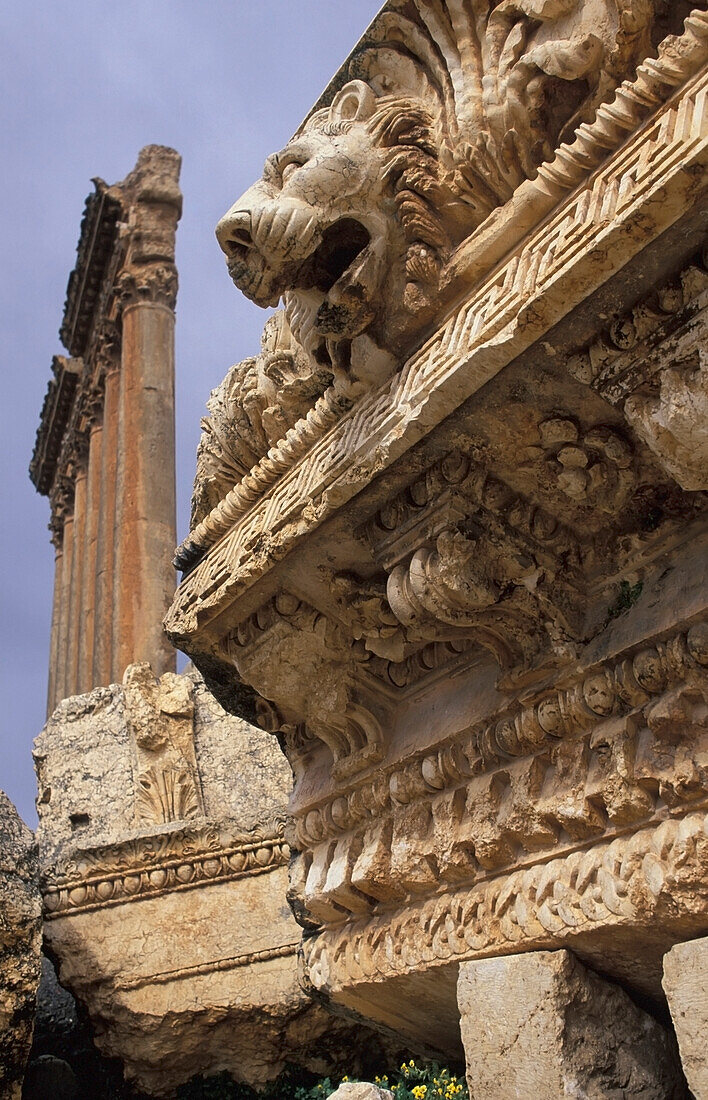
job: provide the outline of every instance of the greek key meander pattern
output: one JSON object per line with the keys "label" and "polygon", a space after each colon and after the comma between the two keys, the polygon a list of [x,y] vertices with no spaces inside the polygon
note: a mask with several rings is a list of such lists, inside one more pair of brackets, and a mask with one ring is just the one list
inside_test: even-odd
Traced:
{"label": "greek key meander pattern", "polygon": [[87,854],[96,865],[92,873],[82,873],[76,870],[49,878],[43,889],[44,915],[46,920],[132,902],[215,883],[221,883],[266,873],[288,863],[291,851],[281,835],[259,838],[252,843],[188,851],[181,855],[169,852],[162,857],[138,862],[130,851],[123,856],[122,866],[115,866],[115,857],[101,866],[101,850]]}
{"label": "greek key meander pattern", "polygon": [[[708,54],[708,14],[696,10],[686,21],[685,31],[675,49],[660,49],[657,59],[649,58],[638,68],[636,78],[619,86],[612,101],[599,107],[594,122],[580,126],[572,143],[560,145],[553,161],[540,166],[537,179],[528,181],[526,186],[534,191],[539,204],[539,221],[549,196],[559,200],[584,179],[635,129],[650,111],[660,106],[675,88],[693,76]],[[311,446],[329,430],[344,410],[335,408],[331,394],[325,394],[299,423],[254,466],[250,472],[190,534],[177,553],[189,546],[207,547],[214,544]],[[508,233],[513,233],[513,213],[512,225],[506,228]]]}
{"label": "greek key meander pattern", "polygon": [[663,641],[643,642],[632,654],[586,671],[563,689],[548,691],[530,706],[515,706],[508,714],[478,724],[442,746],[429,747],[405,762],[381,769],[344,794],[340,793],[314,806],[299,808],[295,814],[295,833],[298,845],[306,848],[325,839],[335,837],[403,805],[451,790],[470,777],[489,771],[503,762],[539,751],[553,742],[586,732],[611,716],[627,714],[708,664],[708,624],[699,623],[686,632],[680,632]]}
{"label": "greek key meander pattern", "polygon": [[[276,557],[282,558],[300,538],[356,492],[382,455],[392,462],[426,430],[457,406],[512,357],[519,354],[574,305],[566,300],[551,303],[549,293],[588,254],[606,251],[616,266],[641,246],[630,239],[629,231],[636,218],[646,223],[649,200],[661,194],[663,201],[652,205],[653,234],[657,235],[674,219],[669,194],[690,187],[686,170],[704,156],[708,145],[708,74],[702,74],[669,103],[652,123],[622,149],[538,231],[479,287],[449,318],[394,379],[381,390],[362,399],[224,538],[181,584],[165,625],[177,636],[193,631],[196,615],[208,618],[271,567],[276,556],[252,555],[253,546],[267,534],[288,527],[290,536],[279,544]],[[592,273],[576,280],[578,296],[584,297],[609,274],[610,261],[603,270],[595,263]],[[533,315],[547,295],[541,318]],[[427,409],[434,395],[435,411]],[[645,223],[642,244],[648,241]],[[355,466],[359,480],[350,477]]]}
{"label": "greek key meander pattern", "polygon": [[127,992],[150,985],[166,984],[181,980],[248,967],[258,963],[295,956],[300,946],[298,941],[241,955],[193,965],[152,975],[139,976],[116,983],[115,989]]}
{"label": "greek key meander pattern", "polygon": [[708,911],[704,898],[697,897],[697,883],[706,872],[700,865],[708,850],[708,815],[702,810],[570,855],[467,889],[450,892],[365,921],[352,921],[304,941],[304,955],[309,978],[317,989],[333,992],[362,982],[381,980],[416,969],[495,954],[558,945],[597,928],[655,926],[658,919],[692,916],[696,935],[708,930]]}

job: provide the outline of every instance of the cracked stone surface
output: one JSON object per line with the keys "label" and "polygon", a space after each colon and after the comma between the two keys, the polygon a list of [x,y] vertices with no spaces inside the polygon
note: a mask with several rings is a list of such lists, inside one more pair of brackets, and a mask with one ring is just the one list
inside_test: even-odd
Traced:
{"label": "cracked stone surface", "polygon": [[675,945],[665,956],[663,985],[666,993],[678,1041],[684,1071],[690,1088],[697,1100],[708,1098],[708,937]]}
{"label": "cracked stone surface", "polygon": [[40,976],[41,922],[41,908],[37,846],[33,834],[23,823],[13,805],[4,793],[0,791],[0,1095],[5,1100],[20,1100],[23,1076],[32,1038],[36,996]]}
{"label": "cracked stone surface", "polygon": [[471,1100],[517,1100],[522,1097],[581,1097],[585,1100],[628,1100],[631,1096],[649,1100],[677,1100],[686,1094],[672,1037],[651,1017],[636,1007],[622,990],[587,970],[569,951],[559,949],[489,959],[461,964],[458,987],[462,1039],[466,1050],[468,1087]]}

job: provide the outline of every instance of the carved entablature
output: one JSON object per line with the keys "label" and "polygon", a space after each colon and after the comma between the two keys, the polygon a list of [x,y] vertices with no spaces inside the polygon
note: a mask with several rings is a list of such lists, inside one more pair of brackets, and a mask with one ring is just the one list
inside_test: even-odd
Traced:
{"label": "carved entablature", "polygon": [[542,946],[535,915],[551,937],[563,904],[517,886],[527,869],[585,852],[595,875],[602,845],[621,845],[635,831],[648,845],[663,822],[698,814],[708,793],[701,748],[706,704],[705,600],[706,312],[708,15],[704,7],[595,0],[456,4],[390,0],[297,133],[223,219],[217,232],[236,286],[262,305],[285,304],[259,355],[236,366],[210,401],[199,458],[192,527],[175,560],[185,574],[165,623],[173,642],[192,656],[221,700],[278,735],[294,770],[292,890],[302,917],[319,930],[306,949],[315,985],[356,1005],[357,965],[343,946],[350,930],[377,956],[373,982],[402,971],[378,955],[388,923],[404,930],[390,952],[407,952],[405,912],[433,906],[443,924],[429,935],[443,952],[461,931],[437,895],[506,911],[505,880],[522,898],[515,944]]}
{"label": "carved entablature", "polygon": [[80,851],[60,866],[46,866],[43,875],[43,897],[46,921],[66,915],[127,904],[177,891],[182,891],[265,873],[287,862],[290,852],[284,838],[284,822],[274,819],[270,825],[239,836],[212,825],[203,825],[138,837],[111,845]]}
{"label": "carved entablature", "polygon": [[100,179],[94,180],[94,191],[86,200],[77,250],[77,262],[69,278],[60,338],[72,358],[54,357],[53,372],[42,413],[29,474],[38,491],[50,497],[52,508],[51,528],[56,542],[61,546],[61,530],[67,514],[66,482],[73,484],[77,472],[85,467],[91,429],[103,420],[105,376],[120,367],[122,336],[122,311],[128,302],[156,301],[174,310],[177,286],[174,252],[176,227],[181,211],[181,196],[178,185],[180,158],[173,150],[158,146],[147,146],[141,152],[135,169],[121,182],[110,186]]}

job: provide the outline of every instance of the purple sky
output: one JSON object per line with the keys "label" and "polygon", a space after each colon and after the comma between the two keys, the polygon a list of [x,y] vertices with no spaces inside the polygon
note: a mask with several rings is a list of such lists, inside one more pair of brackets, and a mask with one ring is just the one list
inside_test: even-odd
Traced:
{"label": "purple sky", "polygon": [[233,363],[256,351],[265,314],[234,290],[212,232],[218,218],[260,173],[265,156],[283,145],[380,7],[379,0],[127,0],[119,4],[96,0],[5,0],[0,9],[0,112],[3,156],[1,225],[5,260],[0,278],[4,364],[1,444],[4,533],[0,547],[0,620],[2,624],[2,716],[0,720],[0,783],[30,825],[36,824],[31,746],[44,721],[53,558],[47,527],[49,502],[36,494],[26,474],[53,354],[62,351],[58,336],[68,275],[74,264],[81,212],[94,175],[116,183],[133,167],[139,149],[150,142],[173,146],[181,153],[184,212],[176,240],[180,287],[177,309],[177,480],[179,537],[185,535],[200,416],[209,393]]}

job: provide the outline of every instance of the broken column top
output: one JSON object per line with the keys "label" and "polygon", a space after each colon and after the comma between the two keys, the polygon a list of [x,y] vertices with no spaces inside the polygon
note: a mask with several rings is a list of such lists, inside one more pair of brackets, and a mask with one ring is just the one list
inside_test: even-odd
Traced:
{"label": "broken column top", "polygon": [[[57,355],[52,359],[52,375],[43,404],[30,470],[31,481],[42,495],[50,495],[53,508],[53,525],[66,508],[65,498],[72,495],[72,473],[78,454],[87,447],[86,434],[101,412],[103,381],[106,370],[120,361],[120,336],[121,278],[136,264],[138,269],[148,262],[174,263],[174,230],[182,209],[182,197],[178,184],[182,157],[170,147],[149,144],[140,151],[135,167],[122,182],[111,185],[96,177],[93,191],[86,199],[78,243],[76,264],[68,280],[60,338],[69,356]],[[144,223],[153,221],[148,212],[155,203],[171,208],[175,213],[167,219],[172,228],[157,235]]]}

